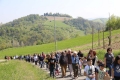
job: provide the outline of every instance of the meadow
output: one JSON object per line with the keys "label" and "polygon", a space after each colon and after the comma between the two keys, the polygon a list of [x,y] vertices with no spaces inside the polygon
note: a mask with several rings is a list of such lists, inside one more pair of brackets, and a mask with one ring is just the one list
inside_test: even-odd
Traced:
{"label": "meadow", "polygon": [[[0,78],[2,80],[54,80],[54,79],[49,77],[49,74],[48,74],[44,71],[38,67],[36,66],[21,60],[9,60],[11,61],[1,62],[0,63],[0,75],[1,73]],[[20,47],[16,48],[11,48],[0,51],[0,58],[4,58],[5,55],[8,56],[20,55],[31,54],[45,52],[45,53],[49,53],[53,51],[55,51],[55,44],[54,42],[52,43],[39,45],[33,46]],[[87,49],[88,48],[88,44],[91,44],[92,40],[92,35],[85,35],[87,36],[82,36],[71,39],[66,40],[57,42],[57,50],[63,50],[71,48],[73,50],[79,51],[78,50],[80,48],[76,49],[77,47],[82,47],[80,50],[81,50]],[[97,55],[99,60],[103,60],[104,56],[105,52],[106,54],[106,49],[96,49]],[[94,34],[94,49],[96,46],[96,44],[98,40],[98,34]],[[113,36],[117,35],[120,31],[120,30],[115,30],[113,31],[112,32],[112,36]],[[120,50],[113,50],[115,56],[119,54],[120,54]],[[105,38],[106,40],[109,34],[109,32],[105,32]],[[100,40],[102,40],[102,36],[103,34],[101,31],[100,36]],[[88,55],[86,54],[88,51],[83,55]],[[84,46],[83,48],[82,46]],[[89,47],[91,47],[90,45]]]}
{"label": "meadow", "polygon": [[[30,54],[39,53],[43,52],[48,53],[55,51],[55,43],[53,43],[55,42],[46,44],[31,46],[21,47],[15,48],[11,48],[3,50],[0,51],[0,58],[4,58],[4,56],[8,56],[21,55]],[[66,40],[57,42],[57,50],[60,50],[72,48],[79,46],[85,45],[91,43],[92,41],[92,35],[85,35],[87,36],[82,36],[71,39]],[[114,30],[113,32],[112,30],[112,35],[117,35],[120,31],[120,30]],[[94,34],[94,42],[98,41],[98,34]],[[109,32],[105,32],[105,38],[107,38],[109,34]],[[103,34],[101,31],[100,35],[100,39],[102,40],[102,36]]]}
{"label": "meadow", "polygon": [[37,66],[33,65],[31,65],[31,64],[24,61],[16,60],[9,60],[11,61],[1,62],[0,63],[0,80],[54,80],[52,77],[51,79],[47,73],[46,75],[46,72],[41,69],[37,68]]}

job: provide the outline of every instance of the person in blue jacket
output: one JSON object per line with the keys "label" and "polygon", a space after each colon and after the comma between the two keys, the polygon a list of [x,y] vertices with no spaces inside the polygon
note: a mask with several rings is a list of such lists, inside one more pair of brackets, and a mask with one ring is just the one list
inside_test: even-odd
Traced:
{"label": "person in blue jacket", "polygon": [[79,58],[76,51],[74,51],[72,57],[71,56],[72,60],[72,64],[74,76],[74,78],[75,80],[78,76],[78,68],[80,63],[79,62]]}

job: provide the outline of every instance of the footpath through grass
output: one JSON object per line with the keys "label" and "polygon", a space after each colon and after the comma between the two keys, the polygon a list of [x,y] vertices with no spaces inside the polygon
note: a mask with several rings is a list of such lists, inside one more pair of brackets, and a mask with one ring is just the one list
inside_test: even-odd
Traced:
{"label": "footpath through grass", "polygon": [[[5,55],[8,56],[20,55],[31,54],[44,52],[47,53],[54,51],[55,51],[55,43],[47,43],[49,44],[45,44],[33,46],[29,46],[16,48],[11,48],[0,51],[0,58],[4,58]],[[86,35],[88,36],[83,36],[67,40],[57,42],[57,50],[59,50],[71,48],[78,46],[79,46],[91,43],[92,42],[91,35]],[[112,35],[115,35],[119,33],[120,31],[120,30],[114,30],[113,32],[112,30]],[[97,41],[98,39],[98,34],[94,34],[94,41]],[[105,32],[105,38],[107,38],[109,34],[109,32]],[[100,35],[100,39],[102,40],[102,36],[103,34],[101,31]]]}
{"label": "footpath through grass", "polygon": [[48,74],[39,68],[36,67],[38,66],[32,65],[31,64],[24,61],[14,60],[9,61],[0,63],[0,80],[55,80],[52,78],[50,78]]}

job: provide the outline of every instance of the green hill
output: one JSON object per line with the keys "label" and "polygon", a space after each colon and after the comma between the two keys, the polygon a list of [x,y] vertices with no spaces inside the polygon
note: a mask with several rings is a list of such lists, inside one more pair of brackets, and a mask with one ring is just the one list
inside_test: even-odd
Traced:
{"label": "green hill", "polygon": [[86,35],[87,34],[91,34],[92,30],[92,27],[94,27],[94,33],[96,33],[98,29],[102,29],[103,25],[104,24],[98,23],[84,19],[80,17],[76,19],[73,19],[70,15],[64,14],[62,14],[56,13],[55,19],[56,34],[55,34],[54,23],[54,14],[48,13],[50,14],[46,13],[45,12],[45,16],[41,16],[37,14],[35,14],[27,15],[27,16],[16,19],[8,23],[1,25],[0,30],[0,50],[7,49],[5,48],[17,47],[30,46],[34,45],[38,45],[50,43],[55,41],[55,35],[56,35],[56,40],[59,41],[65,40],[77,37]]}
{"label": "green hill", "polygon": [[[45,44],[33,46],[29,46],[17,48],[11,48],[0,51],[0,58],[4,58],[5,54],[6,56],[21,55],[29,54],[38,53],[45,52],[46,53],[50,52],[55,51],[55,43],[54,42],[52,43]],[[92,42],[92,38],[91,40],[92,36],[90,35],[86,35],[88,36],[83,36],[71,39],[60,41],[57,42],[57,50],[61,50],[70,48],[74,48],[79,46],[86,45],[87,48],[87,45],[85,44],[88,44]],[[120,31],[120,30],[114,30],[113,32],[112,30],[112,35],[117,35]],[[94,42],[98,41],[98,34],[94,34]],[[105,38],[107,38],[109,34],[109,32],[105,32]],[[102,37],[103,33],[100,33],[100,38],[102,41]],[[97,48],[96,44],[93,45],[95,45],[94,49],[96,47]],[[113,38],[114,40],[117,38]],[[82,48],[79,49],[84,50]],[[108,42],[104,44],[106,44],[109,42],[107,41]],[[102,43],[101,44],[102,46]]]}
{"label": "green hill", "polygon": [[102,29],[104,26],[104,24],[96,22],[94,22],[90,20],[85,19],[81,17],[78,17],[78,18],[67,20],[64,21],[64,23],[71,26],[76,28],[85,32],[85,34],[90,34],[92,31],[92,26],[93,28],[95,33],[99,31],[97,30],[102,30]]}
{"label": "green hill", "polygon": [[105,23],[109,20],[106,18],[98,18],[91,21],[96,22],[98,22],[103,24],[107,24]]}
{"label": "green hill", "polygon": [[[54,42],[54,22],[53,20],[49,20],[44,16],[40,16],[37,14],[32,14],[27,16],[26,16],[12,21],[1,26],[0,29],[0,49],[3,49],[11,47],[27,46],[34,45],[38,45],[47,43]],[[57,20],[56,21],[56,33],[57,37],[56,37],[58,41],[64,40],[67,39],[74,38],[78,36],[82,36],[84,35],[83,31],[79,30],[68,25],[67,25],[61,21]]]}

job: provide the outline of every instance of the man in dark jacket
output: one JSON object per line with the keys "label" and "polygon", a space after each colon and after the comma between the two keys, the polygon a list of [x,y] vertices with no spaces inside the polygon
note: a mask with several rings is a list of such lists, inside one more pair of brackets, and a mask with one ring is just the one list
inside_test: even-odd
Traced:
{"label": "man in dark jacket", "polygon": [[62,52],[60,58],[59,62],[60,64],[62,73],[62,77],[65,77],[66,76],[66,72],[68,61],[67,57],[65,52]]}
{"label": "man in dark jacket", "polygon": [[72,62],[71,55],[72,57],[71,50],[72,49],[68,49],[67,57],[68,59],[68,65],[70,72],[70,76],[72,76],[73,69],[72,66]]}
{"label": "man in dark jacket", "polygon": [[83,56],[83,53],[79,50],[78,54],[77,54],[80,60]]}

